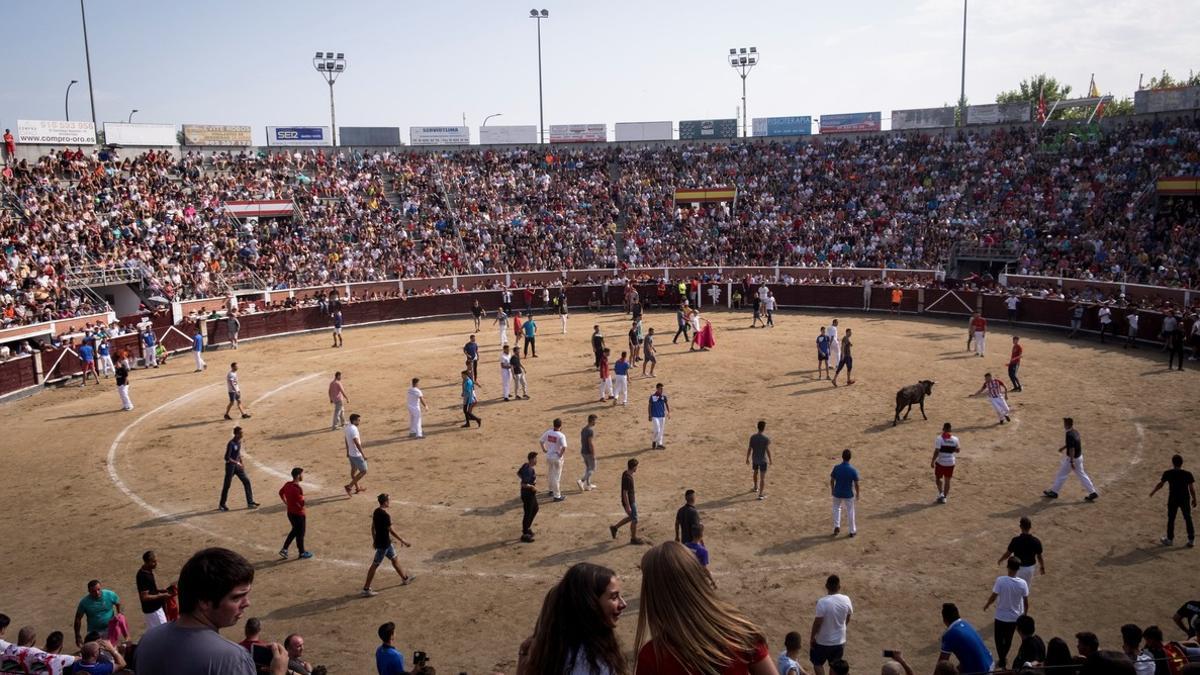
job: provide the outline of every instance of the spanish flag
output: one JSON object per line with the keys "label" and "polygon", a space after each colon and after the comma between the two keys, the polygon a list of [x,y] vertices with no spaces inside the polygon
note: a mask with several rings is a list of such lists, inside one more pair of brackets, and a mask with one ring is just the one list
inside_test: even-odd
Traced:
{"label": "spanish flag", "polygon": [[[1094,73],[1091,78],[1089,89],[1089,97],[1098,98],[1102,96],[1094,80]],[[1102,101],[1098,106],[1093,117],[1098,122],[1103,116],[1104,108],[1104,104]]]}

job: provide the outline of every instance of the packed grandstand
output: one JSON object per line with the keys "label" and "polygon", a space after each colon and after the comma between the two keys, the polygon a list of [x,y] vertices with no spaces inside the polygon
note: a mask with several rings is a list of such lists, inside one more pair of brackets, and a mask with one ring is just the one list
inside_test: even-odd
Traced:
{"label": "packed grandstand", "polygon": [[[1200,212],[1195,199],[1163,199],[1154,193],[1157,177],[1200,174],[1200,117],[1106,120],[1100,134],[1022,126],[940,133],[892,132],[853,138],[566,148],[496,147],[470,150],[380,152],[315,150],[218,152],[51,149],[34,161],[21,159],[4,167],[0,234],[5,250],[0,272],[4,327],[68,317],[105,309],[98,295],[69,290],[72,270],[136,270],[143,296],[174,300],[217,296],[240,283],[276,289],[349,282],[540,270],[695,265],[769,265],[943,269],[956,243],[1010,248],[1016,253],[1011,273],[1194,287],[1200,255]],[[231,217],[224,205],[235,200],[291,200],[290,215],[257,220]],[[676,202],[676,189],[735,186],[737,199],[696,205]]]}

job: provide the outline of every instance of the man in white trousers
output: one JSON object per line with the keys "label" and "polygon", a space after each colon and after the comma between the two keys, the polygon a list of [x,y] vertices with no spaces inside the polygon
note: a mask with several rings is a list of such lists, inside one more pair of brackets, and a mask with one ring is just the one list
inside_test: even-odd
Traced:
{"label": "man in white trousers", "polygon": [[499,340],[501,346],[506,346],[509,344],[508,335],[508,320],[509,318],[502,307],[496,310],[495,318],[493,324],[499,326]]}
{"label": "man in white trousers", "polygon": [[975,313],[972,318],[971,323],[971,332],[974,339],[974,345],[977,356],[984,357],[985,353],[987,322],[979,313]]}
{"label": "man in white trousers", "polygon": [[201,329],[201,325],[197,323],[196,331],[192,339],[193,344],[192,349],[195,362],[195,372],[200,372],[206,369],[207,365],[202,356],[205,344],[204,336]]}
{"label": "man in white trousers", "polygon": [[838,336],[838,319],[834,318],[825,332],[829,339],[828,345],[829,347],[829,355],[828,364],[836,364],[840,363],[841,350],[840,343]]}
{"label": "man in white trousers", "polygon": [[998,417],[998,423],[1003,424],[1011,420],[1009,415],[1010,409],[1007,403],[1008,395],[1008,391],[1006,385],[1000,380],[994,378],[990,372],[985,374],[983,385],[973,396],[982,393],[987,392],[988,399]]}
{"label": "man in white trousers", "polygon": [[841,451],[842,462],[834,467],[830,476],[830,486],[832,498],[833,536],[837,536],[841,530],[842,510],[846,511],[848,517],[849,537],[855,537],[857,531],[856,524],[855,503],[860,495],[858,471],[849,463],[853,452],[848,448]]}
{"label": "man in white trousers", "polygon": [[563,455],[567,447],[567,441],[565,435],[561,432],[562,424],[561,419],[555,418],[551,429],[546,431],[541,437],[539,442],[542,450],[545,453],[549,469],[548,483],[549,491],[555,502],[561,502],[565,499],[560,490],[560,484],[563,467]]}
{"label": "man in white trousers", "polygon": [[133,405],[129,393],[129,369],[128,362],[123,359],[116,364],[115,373],[116,386],[122,406],[122,410],[127,411],[133,410]]}
{"label": "man in white trousers", "polygon": [[510,395],[512,380],[512,370],[510,349],[508,345],[503,345],[500,357],[502,391],[503,401],[510,401]]}
{"label": "man in white trousers", "polygon": [[670,415],[670,411],[668,399],[664,392],[664,387],[663,383],[657,383],[654,394],[649,397],[648,408],[648,419],[652,425],[653,432],[652,449],[665,449],[664,441],[665,421]]}
{"label": "man in white trousers", "polygon": [[114,363],[111,354],[112,347],[107,337],[101,339],[97,348],[98,359],[100,368],[105,378],[115,371]]}
{"label": "man in white trousers", "polygon": [[342,373],[338,370],[329,384],[328,393],[330,401],[333,406],[333,412],[331,424],[331,431],[335,431],[340,426],[345,426],[344,411],[345,404],[349,402],[348,396],[345,392],[341,377]]}
{"label": "man in white trousers", "polygon": [[610,398],[614,398],[613,393],[613,382],[608,361],[611,353],[609,348],[604,348],[599,357],[599,401],[603,403]]}
{"label": "man in white trousers", "polygon": [[423,392],[419,388],[419,378],[413,378],[411,387],[407,392],[407,405],[410,418],[410,431],[409,436],[419,439],[425,438],[422,426],[422,412],[428,410],[428,406],[423,396]]}
{"label": "man in white trousers", "polygon": [[560,289],[559,294],[556,299],[558,306],[558,311],[561,327],[561,334],[567,334],[568,311],[568,301],[564,290]]}
{"label": "man in white trousers", "polygon": [[142,337],[144,360],[144,367],[152,367],[157,368],[159,364],[157,360],[156,347],[157,341],[152,329],[148,328],[142,333]]}
{"label": "man in white trousers", "polygon": [[618,359],[613,366],[613,406],[617,405],[619,398],[621,406],[627,405],[628,401],[628,373],[631,365],[627,359],[627,353],[623,351]]}
{"label": "man in white trousers", "polygon": [[1079,432],[1074,428],[1072,417],[1063,418],[1065,433],[1065,443],[1058,451],[1064,453],[1060,463],[1059,469],[1051,489],[1043,491],[1043,496],[1052,499],[1058,498],[1058,493],[1069,475],[1073,472],[1077,475],[1084,491],[1088,493],[1084,500],[1091,502],[1096,500],[1098,496],[1093,483],[1085,470],[1082,455],[1081,438]]}

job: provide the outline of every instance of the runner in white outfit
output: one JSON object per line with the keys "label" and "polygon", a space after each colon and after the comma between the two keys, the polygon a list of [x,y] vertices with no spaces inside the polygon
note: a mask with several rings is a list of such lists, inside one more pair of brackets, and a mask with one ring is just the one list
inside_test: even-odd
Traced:
{"label": "runner in white outfit", "polygon": [[826,333],[829,339],[829,359],[828,363],[836,366],[840,361],[840,341],[838,338],[838,319],[831,320],[831,325],[827,328]]}
{"label": "runner in white outfit", "polygon": [[553,427],[542,435],[539,442],[542,449],[546,456],[549,468],[548,489],[556,502],[565,500],[560,490],[560,484],[563,467],[563,455],[567,447],[567,441],[565,435],[561,432],[562,420],[556,418],[553,422]]}
{"label": "runner in white outfit", "polygon": [[423,392],[418,388],[419,378],[412,378],[412,385],[407,393],[407,405],[410,418],[410,431],[409,436],[420,439],[424,437],[422,425],[422,411],[429,409],[423,397]]}
{"label": "runner in white outfit", "polygon": [[502,396],[505,401],[509,400],[512,380],[512,371],[510,350],[508,345],[504,345],[500,357],[501,378],[502,386]]}

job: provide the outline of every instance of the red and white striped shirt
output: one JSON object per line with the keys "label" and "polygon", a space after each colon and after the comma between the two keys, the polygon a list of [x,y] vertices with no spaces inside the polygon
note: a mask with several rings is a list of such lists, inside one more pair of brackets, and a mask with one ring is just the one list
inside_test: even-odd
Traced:
{"label": "red and white striped shirt", "polygon": [[997,379],[993,379],[984,383],[989,396],[990,398],[998,398],[1003,396],[1003,383]]}

